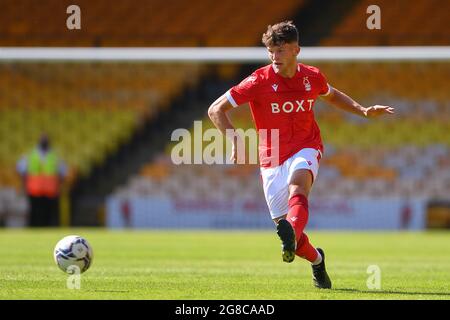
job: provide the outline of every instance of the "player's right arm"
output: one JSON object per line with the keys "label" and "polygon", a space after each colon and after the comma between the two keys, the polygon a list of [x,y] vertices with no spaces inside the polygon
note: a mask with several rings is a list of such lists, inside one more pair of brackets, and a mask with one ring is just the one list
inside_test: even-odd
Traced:
{"label": "player's right arm", "polygon": [[[232,152],[231,159],[235,164],[238,159],[237,151],[239,146],[243,146],[243,139],[235,133],[235,129],[230,120],[227,114],[227,112],[233,108],[254,100],[257,93],[258,81],[258,75],[254,73],[241,81],[238,85],[233,87],[215,101],[213,103],[208,110],[208,114],[211,120],[214,124],[224,135],[229,137],[228,133],[233,135],[230,138],[232,145]],[[246,157],[243,154],[238,156]],[[241,161],[243,158],[239,158]]]}
{"label": "player's right arm", "polygon": [[[211,120],[216,127],[221,131],[223,135],[227,136],[227,132],[234,132],[235,129],[231,122],[230,118],[228,117],[227,112],[233,108],[233,105],[229,101],[225,94],[224,94],[211,104],[208,110],[208,115]],[[232,152],[231,159],[235,164],[237,161],[237,151],[236,153],[238,142],[238,136],[234,134],[232,141]]]}
{"label": "player's right arm", "polygon": [[227,114],[227,112],[233,108],[232,104],[228,100],[225,94],[224,94],[217,99],[217,100],[212,103],[208,110],[209,117],[214,124],[222,133],[222,134],[226,135],[226,130],[228,129],[235,130]]}

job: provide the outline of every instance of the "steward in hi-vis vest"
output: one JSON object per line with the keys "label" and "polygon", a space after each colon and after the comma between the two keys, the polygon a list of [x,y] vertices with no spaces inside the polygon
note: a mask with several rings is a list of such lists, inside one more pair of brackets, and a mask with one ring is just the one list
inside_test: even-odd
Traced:
{"label": "steward in hi-vis vest", "polygon": [[29,226],[55,226],[59,225],[59,199],[61,186],[62,182],[66,175],[66,166],[59,158],[55,152],[51,149],[49,139],[46,135],[42,135],[39,142],[38,146],[20,160],[17,165],[17,170],[22,177],[24,186],[24,190],[27,194],[30,208],[29,215]]}

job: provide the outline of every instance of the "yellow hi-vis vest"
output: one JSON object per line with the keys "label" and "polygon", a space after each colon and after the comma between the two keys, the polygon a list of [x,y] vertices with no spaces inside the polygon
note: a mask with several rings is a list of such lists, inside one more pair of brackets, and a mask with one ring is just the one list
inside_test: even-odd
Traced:
{"label": "yellow hi-vis vest", "polygon": [[58,162],[56,154],[52,151],[47,152],[42,160],[38,150],[36,149],[29,155],[28,162],[26,188],[29,195],[37,197],[43,196],[50,197],[56,197],[59,193],[59,179],[57,170]]}

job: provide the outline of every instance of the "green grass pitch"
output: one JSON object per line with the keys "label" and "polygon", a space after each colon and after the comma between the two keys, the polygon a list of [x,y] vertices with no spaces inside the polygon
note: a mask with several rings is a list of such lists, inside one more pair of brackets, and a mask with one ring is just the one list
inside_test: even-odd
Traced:
{"label": "green grass pitch", "polygon": [[[24,230],[0,229],[0,299],[233,299],[272,299],[276,300],[293,299],[450,299],[450,232],[309,232],[312,243],[324,248],[327,256],[327,268],[333,283],[333,290],[319,290],[312,286],[310,264],[298,258],[291,265],[281,262],[280,243],[274,231],[114,231],[102,229],[48,229]],[[94,249],[94,261],[90,269],[82,275],[80,289],[67,289],[67,276],[57,268],[53,261],[53,249],[57,241],[68,234],[78,234],[87,237]],[[369,290],[366,283],[369,276],[367,269],[369,265],[378,265],[381,271],[381,290]]]}

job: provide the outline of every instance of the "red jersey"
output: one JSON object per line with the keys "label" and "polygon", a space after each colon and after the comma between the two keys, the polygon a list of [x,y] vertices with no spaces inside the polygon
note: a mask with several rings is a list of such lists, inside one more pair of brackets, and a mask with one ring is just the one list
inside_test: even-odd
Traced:
{"label": "red jersey", "polygon": [[[231,88],[226,94],[228,100],[234,107],[249,102],[252,116],[259,134],[259,159],[261,167],[271,167],[279,165],[303,148],[313,148],[324,152],[319,128],[315,120],[313,109],[314,103],[318,96],[329,94],[330,88],[324,76],[317,68],[299,63],[294,78],[285,78],[276,73],[271,64],[257,70],[237,85]],[[276,151],[272,138],[274,129],[278,129],[278,146]],[[278,159],[274,162],[272,155],[278,151]],[[261,129],[266,129],[267,135],[261,135]]]}

